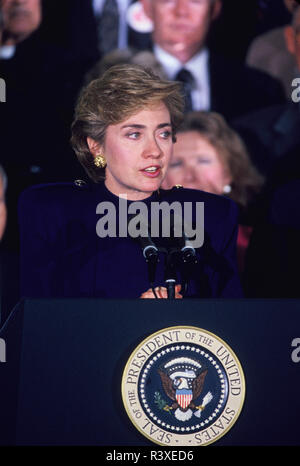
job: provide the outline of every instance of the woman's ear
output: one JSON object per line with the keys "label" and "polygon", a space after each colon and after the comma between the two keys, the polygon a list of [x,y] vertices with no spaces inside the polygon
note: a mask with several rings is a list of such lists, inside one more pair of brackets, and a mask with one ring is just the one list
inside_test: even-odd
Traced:
{"label": "woman's ear", "polygon": [[225,184],[230,184],[228,185],[232,184],[233,180],[233,179],[232,175],[228,172],[226,172],[225,175]]}
{"label": "woman's ear", "polygon": [[87,143],[91,154],[95,157],[101,152],[101,147],[100,143],[89,137],[87,137]]}
{"label": "woman's ear", "polygon": [[231,185],[233,181],[233,177],[232,175],[229,167],[225,165],[223,169],[223,181],[224,185]]}

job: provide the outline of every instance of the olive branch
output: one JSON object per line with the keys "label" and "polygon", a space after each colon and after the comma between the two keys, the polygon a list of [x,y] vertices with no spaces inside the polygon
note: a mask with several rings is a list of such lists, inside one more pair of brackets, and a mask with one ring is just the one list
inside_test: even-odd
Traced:
{"label": "olive branch", "polygon": [[168,412],[171,414],[170,412],[172,408],[171,408],[161,396],[160,392],[156,391],[154,394],[154,403],[157,405],[158,409],[167,411]]}

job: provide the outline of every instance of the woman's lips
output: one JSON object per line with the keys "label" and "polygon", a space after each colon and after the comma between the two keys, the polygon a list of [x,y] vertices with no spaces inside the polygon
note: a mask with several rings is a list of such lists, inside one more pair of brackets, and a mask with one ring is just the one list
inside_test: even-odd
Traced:
{"label": "woman's lips", "polygon": [[161,172],[161,167],[159,166],[149,166],[151,167],[146,167],[146,168],[141,170],[141,171],[143,175],[151,178],[155,178],[159,176]]}

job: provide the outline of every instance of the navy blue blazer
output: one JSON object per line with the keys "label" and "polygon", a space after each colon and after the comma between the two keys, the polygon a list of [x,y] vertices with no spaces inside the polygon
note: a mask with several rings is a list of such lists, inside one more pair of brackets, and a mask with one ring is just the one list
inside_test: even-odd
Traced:
{"label": "navy blue blazer", "polygon": [[[141,294],[150,288],[148,277],[148,267],[143,256],[141,246],[130,237],[110,237],[100,238],[96,233],[96,225],[101,216],[95,212],[99,202],[110,201],[118,210],[119,198],[108,191],[103,182],[96,184],[85,183],[79,185],[75,182],[33,186],[22,193],[19,204],[21,293],[22,297],[88,297],[111,298],[139,298]],[[184,202],[204,202],[204,242],[202,247],[196,249],[198,264],[191,269],[189,285],[185,297],[205,298],[216,297],[232,298],[243,297],[236,262],[236,246],[238,210],[236,204],[226,198],[199,191],[180,188],[174,188],[170,190],[161,190],[144,201],[149,207],[152,202],[180,202],[183,207]],[[155,286],[164,286],[164,253],[160,252],[161,257],[156,272]],[[180,269],[178,275],[178,283],[181,279]]]}

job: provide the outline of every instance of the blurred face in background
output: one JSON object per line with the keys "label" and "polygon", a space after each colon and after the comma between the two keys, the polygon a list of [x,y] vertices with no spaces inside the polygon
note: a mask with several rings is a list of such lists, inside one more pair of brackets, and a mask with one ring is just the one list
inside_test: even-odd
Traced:
{"label": "blurred face in background", "polygon": [[299,4],[300,3],[296,0],[284,0],[284,3],[287,9],[292,13]]}
{"label": "blurred face in background", "polygon": [[0,4],[2,8],[4,23],[4,30],[5,44],[9,45],[23,41],[25,39],[39,27],[42,19],[41,0],[0,0]]}
{"label": "blurred face in background", "polygon": [[1,240],[4,233],[6,222],[6,215],[7,217],[6,209],[4,193],[4,187],[2,178],[0,175],[0,240]]}
{"label": "blurred face in background", "polygon": [[223,194],[224,185],[230,184],[231,178],[227,168],[218,154],[216,148],[211,144],[197,131],[188,131],[177,134],[177,141],[174,146],[172,158],[162,188],[169,189],[177,184],[182,185],[184,188],[197,189],[216,194]]}
{"label": "blurred face in background", "polygon": [[183,62],[187,61],[203,47],[212,21],[219,13],[221,4],[219,0],[142,0],[143,5],[146,13],[154,23],[154,27],[153,38],[154,42]]}

